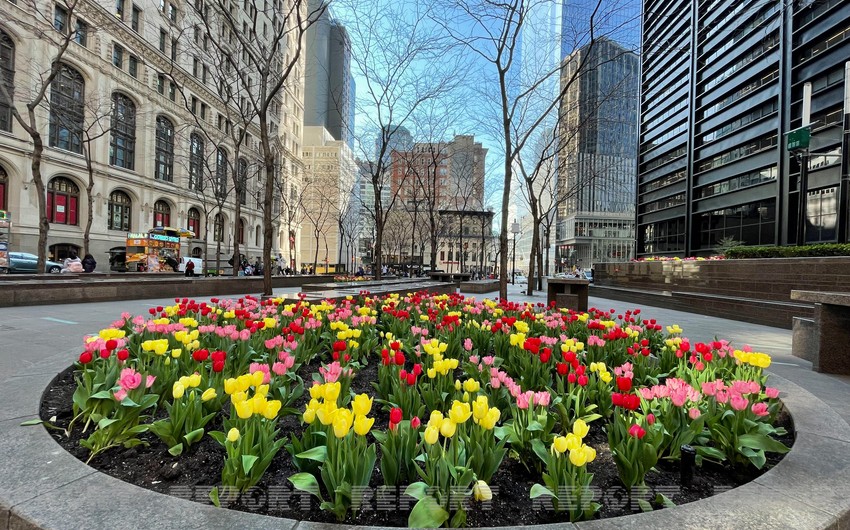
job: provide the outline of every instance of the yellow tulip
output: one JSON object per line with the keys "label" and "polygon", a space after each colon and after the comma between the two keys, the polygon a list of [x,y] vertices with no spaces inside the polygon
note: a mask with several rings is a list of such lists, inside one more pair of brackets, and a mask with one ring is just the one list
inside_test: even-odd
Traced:
{"label": "yellow tulip", "polygon": [[480,388],[480,383],[473,379],[468,379],[464,382],[463,387],[465,391],[471,394],[477,392]]}
{"label": "yellow tulip", "polygon": [[456,379],[455,382],[454,386],[456,391],[460,391],[462,387],[461,381],[458,379]]}
{"label": "yellow tulip", "polygon": [[237,377],[237,383],[238,391],[242,392],[246,392],[253,383],[254,381],[254,376],[248,374]]}
{"label": "yellow tulip", "polygon": [[435,368],[431,368],[427,369],[427,374],[428,378],[432,379],[436,377],[437,373]]}
{"label": "yellow tulip", "polygon": [[174,358],[178,358],[180,357],[182,353],[182,349],[172,349],[171,354],[172,357]]}
{"label": "yellow tulip", "polygon": [[587,464],[595,460],[597,454],[595,449],[588,445],[582,445],[581,451],[584,451]]}
{"label": "yellow tulip", "polygon": [[308,408],[307,408],[302,415],[302,418],[304,422],[308,424],[312,424],[315,421],[316,417],[316,411],[312,409]]}
{"label": "yellow tulip", "polygon": [[437,428],[428,426],[425,430],[424,435],[424,439],[427,444],[432,445],[437,442],[439,435],[439,431]]}
{"label": "yellow tulip", "polygon": [[469,404],[455,400],[452,407],[449,412],[449,417],[454,423],[461,424],[467,421],[472,414],[471,408]]}
{"label": "yellow tulip", "polygon": [[325,397],[324,395],[326,401],[336,402],[341,390],[341,385],[339,381],[332,383],[326,384],[325,393]]}
{"label": "yellow tulip", "polygon": [[587,462],[587,453],[580,449],[575,450],[571,450],[569,453],[569,457],[570,461],[574,466],[579,467],[584,466]]}
{"label": "yellow tulip", "polygon": [[490,408],[486,416],[480,421],[480,425],[487,430],[491,430],[494,428],[500,417],[500,410],[495,407]]}
{"label": "yellow tulip", "polygon": [[334,435],[338,438],[343,438],[347,435],[351,428],[353,419],[351,411],[347,409],[338,409],[333,422]]}
{"label": "yellow tulip", "polygon": [[455,434],[456,430],[456,423],[450,419],[442,422],[440,429],[440,433],[446,438],[451,438]]}
{"label": "yellow tulip", "polygon": [[362,415],[356,415],[354,421],[353,425],[355,433],[361,436],[365,436],[369,432],[372,427],[374,423],[374,418],[368,418]]}
{"label": "yellow tulip", "polygon": [[580,448],[582,444],[581,439],[573,433],[568,433],[565,438],[566,438],[567,449],[572,452]]}
{"label": "yellow tulip", "polygon": [[316,384],[310,387],[309,391],[311,398],[316,399],[324,399],[324,385]]}
{"label": "yellow tulip", "polygon": [[323,425],[330,425],[334,422],[336,415],[340,409],[338,409],[335,402],[331,401],[326,401],[316,412],[317,417]]}
{"label": "yellow tulip", "polygon": [[355,415],[362,416],[368,415],[372,406],[373,400],[367,394],[363,393],[356,396],[352,402],[351,408]]}
{"label": "yellow tulip", "polygon": [[274,419],[277,415],[282,405],[281,401],[277,400],[268,400],[265,409],[262,413],[265,418],[270,420]]}
{"label": "yellow tulip", "polygon": [[234,427],[229,430],[227,436],[227,441],[234,443],[239,440],[240,436],[240,433],[238,429]]}
{"label": "yellow tulip", "polygon": [[489,486],[482,480],[478,480],[473,487],[473,493],[475,501],[488,501],[492,499],[493,495],[491,490]]}
{"label": "yellow tulip", "polygon": [[258,386],[255,392],[255,395],[260,395],[265,397],[268,395],[269,389],[269,385],[265,384]]}
{"label": "yellow tulip", "polygon": [[565,436],[559,436],[554,439],[552,446],[552,450],[559,454],[562,454],[567,451],[567,441]]}
{"label": "yellow tulip", "polygon": [[601,373],[600,377],[603,382],[607,384],[611,382],[612,378],[610,372],[606,371]]}
{"label": "yellow tulip", "polygon": [[194,374],[188,377],[189,386],[193,388],[195,388],[199,386],[201,382],[201,375],[198,373],[194,373]]}
{"label": "yellow tulip", "polygon": [[252,374],[252,386],[257,387],[261,386],[263,383],[265,375],[263,371],[257,371]]}
{"label": "yellow tulip", "polygon": [[247,398],[246,394],[243,392],[236,392],[230,396],[231,403],[235,405],[236,403],[241,402],[246,400]]}
{"label": "yellow tulip", "polygon": [[254,410],[251,401],[247,400],[243,400],[234,404],[238,417],[242,419],[246,419],[250,418],[253,414]]}
{"label": "yellow tulip", "polygon": [[204,391],[201,397],[203,402],[209,401],[216,398],[217,397],[217,393],[215,388],[208,388],[208,389]]}
{"label": "yellow tulip", "polygon": [[574,422],[572,432],[580,438],[584,438],[587,434],[589,430],[588,426],[582,419],[578,419]]}
{"label": "yellow tulip", "polygon": [[476,422],[478,422],[486,416],[488,412],[489,408],[488,397],[481,395],[483,396],[478,396],[472,405],[473,416]]}
{"label": "yellow tulip", "polygon": [[224,380],[224,390],[226,394],[231,395],[238,391],[237,380],[234,378],[229,378]]}
{"label": "yellow tulip", "polygon": [[265,410],[267,405],[267,401],[264,396],[259,395],[255,395],[250,401],[252,405],[253,413],[256,414],[263,414]]}
{"label": "yellow tulip", "polygon": [[185,389],[184,385],[178,381],[173,384],[172,395],[175,400],[179,399],[183,396]]}

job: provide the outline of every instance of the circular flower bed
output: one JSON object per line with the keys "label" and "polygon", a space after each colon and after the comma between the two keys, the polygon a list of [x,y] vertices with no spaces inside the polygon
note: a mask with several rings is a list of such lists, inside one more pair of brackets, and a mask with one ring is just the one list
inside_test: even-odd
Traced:
{"label": "circular flower bed", "polygon": [[366,295],[337,302],[283,304],[282,300],[176,300],[174,306],[151,308],[150,315],[125,315],[95,336],[87,337],[76,365],[46,395],[41,412],[62,445],[100,469],[140,485],[220,505],[296,518],[428,527],[572,521],[652,509],[699,498],[746,481],[773,464],[791,441],[776,390],[765,385],[770,356],[721,341],[691,344],[676,324],[665,328],[637,310],[621,313],[592,309],[586,314],[523,304],[419,293],[378,299]]}

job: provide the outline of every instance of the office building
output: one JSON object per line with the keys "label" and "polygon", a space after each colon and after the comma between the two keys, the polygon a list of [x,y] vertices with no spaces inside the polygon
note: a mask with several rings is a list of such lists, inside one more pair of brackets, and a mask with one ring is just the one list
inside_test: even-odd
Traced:
{"label": "office building", "polygon": [[[639,145],[637,224],[637,255],[713,255],[719,245],[734,241],[749,245],[771,245],[847,241],[847,199],[840,179],[842,164],[847,165],[847,152],[841,149],[845,63],[850,55],[850,4],[837,0],[799,2],[652,0],[645,2]],[[788,150],[786,134],[802,125],[804,84],[811,83],[811,140],[807,182],[801,182],[802,158]],[[803,217],[804,240],[797,237],[799,218]]]}
{"label": "office building", "polygon": [[633,257],[635,184],[639,58],[631,51],[608,39],[602,38],[575,51],[564,60],[562,75],[563,97],[559,119],[559,142],[557,192],[557,213],[555,227],[557,269],[590,268],[596,262],[625,261]]}

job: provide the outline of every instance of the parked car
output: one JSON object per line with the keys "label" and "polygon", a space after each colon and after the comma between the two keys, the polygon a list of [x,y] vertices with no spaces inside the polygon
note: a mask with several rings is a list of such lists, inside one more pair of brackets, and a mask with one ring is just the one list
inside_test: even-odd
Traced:
{"label": "parked car", "polygon": [[[9,265],[6,270],[10,273],[36,273],[36,267],[38,258],[35,254],[20,252],[9,252]],[[45,265],[45,272],[52,273],[59,273],[64,264],[48,260]]]}
{"label": "parked car", "polygon": [[515,277],[515,283],[517,284],[524,285],[528,283],[528,279],[525,275],[519,274],[518,273]]}

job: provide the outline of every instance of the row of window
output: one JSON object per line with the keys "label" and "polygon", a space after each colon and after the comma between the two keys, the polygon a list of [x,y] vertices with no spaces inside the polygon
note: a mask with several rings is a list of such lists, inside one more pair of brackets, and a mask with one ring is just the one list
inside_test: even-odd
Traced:
{"label": "row of window", "polygon": [[849,38],[850,38],[850,26],[849,26],[837,31],[832,35],[804,51],[802,55],[802,61],[818,55],[840,44]]}
{"label": "row of window", "polygon": [[639,211],[642,214],[650,213],[656,211],[684,204],[686,196],[684,192],[678,194],[653,201],[640,206]]}
{"label": "row of window", "polygon": [[697,198],[704,198],[733,191],[765,182],[776,180],[778,172],[776,165],[771,167],[746,173],[721,182],[717,182],[701,188],[697,192]]}
{"label": "row of window", "polygon": [[771,83],[778,78],[778,68],[748,83],[711,106],[703,110],[703,117],[707,118],[732,104],[748,94],[758,89]]}
{"label": "row of window", "polygon": [[730,150],[717,155],[699,164],[697,171],[706,171],[729,163],[749,155],[765,149],[776,147],[777,143],[777,136],[773,135],[765,138],[760,138],[742,146]]}
{"label": "row of window", "polygon": [[731,239],[747,245],[769,245],[775,243],[775,230],[776,214],[775,201],[771,199],[766,201],[756,202],[728,208],[716,210],[698,215],[695,219],[695,224],[700,227],[700,247],[704,249],[711,249],[715,247],[724,239]]}
{"label": "row of window", "polygon": [[642,185],[640,187],[640,193],[643,194],[648,193],[663,188],[681,181],[685,179],[685,170],[681,170],[674,173],[670,174]]}
{"label": "row of window", "polygon": [[722,71],[711,75],[710,79],[703,85],[703,91],[707,92],[741,70],[746,66],[774,48],[778,46],[779,40],[777,32],[774,32],[760,43],[754,46],[745,54]]}
{"label": "row of window", "polygon": [[648,254],[671,252],[681,252],[685,250],[685,218],[679,218],[662,221],[647,225],[643,228],[642,235],[642,252]]}
{"label": "row of window", "polygon": [[763,22],[774,15],[779,9],[779,3],[772,3],[759,10],[755,17],[751,19],[748,23],[735,30],[735,31],[729,38],[725,39],[722,45],[713,51],[703,59],[703,64],[706,65],[712,62],[734,47],[741,40],[750,35],[751,31],[761,26]]}
{"label": "row of window", "polygon": [[774,113],[778,110],[778,102],[776,98],[773,98],[759,106],[754,110],[732,121],[713,131],[702,136],[702,142],[706,143],[722,137],[747,125],[764,117]]}

